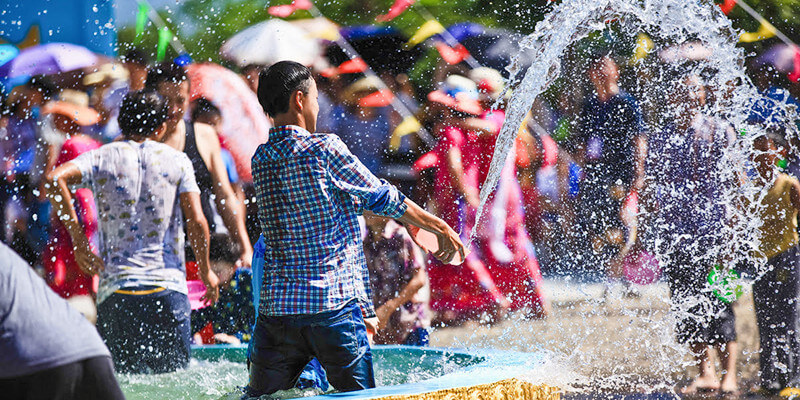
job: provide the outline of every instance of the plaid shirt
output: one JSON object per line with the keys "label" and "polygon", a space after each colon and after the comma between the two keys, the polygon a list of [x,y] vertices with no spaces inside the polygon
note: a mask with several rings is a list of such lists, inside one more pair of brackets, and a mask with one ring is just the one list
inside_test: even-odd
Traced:
{"label": "plaid shirt", "polygon": [[373,175],[347,148],[337,135],[329,134],[312,134],[300,127],[289,125],[270,129],[268,142],[259,146],[251,162],[259,211],[259,219],[265,241],[264,268],[259,314],[271,316],[316,313],[338,309],[357,298],[367,318],[375,315],[358,216],[366,209],[396,219],[406,213],[405,196],[393,186]]}

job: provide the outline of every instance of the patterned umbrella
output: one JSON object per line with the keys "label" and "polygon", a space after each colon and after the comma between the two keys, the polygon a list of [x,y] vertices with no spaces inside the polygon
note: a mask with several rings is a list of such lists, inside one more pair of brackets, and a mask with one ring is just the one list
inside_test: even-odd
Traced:
{"label": "patterned umbrella", "polygon": [[48,43],[27,48],[23,50],[15,57],[0,67],[0,77],[11,78],[22,76],[45,75],[66,72],[95,65],[98,60],[98,56],[84,47],[67,43]]}
{"label": "patterned umbrella", "polygon": [[220,136],[223,147],[229,150],[233,156],[239,174],[242,180],[252,182],[251,167],[251,159],[259,145],[267,141],[270,124],[259,103],[256,96],[249,88],[241,77],[232,71],[216,64],[208,63],[187,65],[187,72],[190,78],[191,86],[191,100],[202,97],[209,100],[221,110],[223,121]]}

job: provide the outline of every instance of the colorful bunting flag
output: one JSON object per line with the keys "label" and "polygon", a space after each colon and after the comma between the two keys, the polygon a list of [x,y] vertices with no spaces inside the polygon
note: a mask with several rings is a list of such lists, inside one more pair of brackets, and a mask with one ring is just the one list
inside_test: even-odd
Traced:
{"label": "colorful bunting flag", "polygon": [[763,21],[759,28],[756,32],[746,32],[741,34],[739,41],[742,42],[749,43],[766,39],[776,36],[776,29],[773,25],[766,21]]}
{"label": "colorful bunting flag", "polygon": [[285,18],[288,17],[298,10],[308,10],[312,8],[312,4],[310,0],[293,0],[291,4],[272,6],[268,8],[268,13],[273,16],[281,18]]}
{"label": "colorful bunting flag", "polygon": [[723,0],[723,1],[719,6],[724,14],[728,15],[736,5],[736,0]]}
{"label": "colorful bunting flag", "polygon": [[416,0],[395,0],[395,3],[391,7],[386,14],[380,15],[376,17],[376,21],[381,22],[388,22],[392,20],[400,15],[407,9],[414,4]]}
{"label": "colorful bunting flag", "polygon": [[172,40],[173,36],[172,32],[170,31],[168,27],[164,27],[159,30],[157,52],[157,61],[160,62],[164,60],[166,52],[166,49],[170,41]]}
{"label": "colorful bunting flag", "polygon": [[138,6],[138,10],[136,22],[136,40],[141,42],[142,36],[141,36],[145,29],[148,20],[149,8],[148,3],[140,2]]}
{"label": "colorful bunting flag", "polygon": [[359,101],[359,106],[364,107],[374,108],[379,107],[384,107],[390,105],[394,99],[393,93],[388,89],[383,89],[363,97]]}
{"label": "colorful bunting flag", "polygon": [[436,34],[443,32],[445,29],[437,20],[431,19],[422,24],[416,33],[410,38],[406,44],[409,48],[417,45],[421,43],[430,37]]}
{"label": "colorful bunting flag", "polygon": [[794,45],[794,54],[793,67],[793,71],[788,74],[788,78],[793,82],[797,83],[800,78],[800,48]]}
{"label": "colorful bunting flag", "polygon": [[339,67],[334,67],[328,68],[321,72],[321,75],[328,78],[342,74],[346,74],[361,73],[367,70],[368,66],[364,60],[361,57],[343,62]]}
{"label": "colorful bunting flag", "polygon": [[399,149],[401,143],[401,139],[405,136],[419,131],[422,127],[421,123],[413,116],[408,116],[395,128],[390,139],[389,145],[391,150],[395,151]]}
{"label": "colorful bunting flag", "polygon": [[456,47],[451,47],[444,43],[442,42],[436,44],[436,48],[441,56],[447,63],[452,65],[457,64],[469,57],[470,55],[469,51],[460,43],[455,46]]}
{"label": "colorful bunting flag", "polygon": [[650,37],[642,32],[637,35],[636,46],[634,50],[633,55],[630,61],[632,65],[633,64],[637,63],[644,59],[652,50],[654,48],[654,44]]}

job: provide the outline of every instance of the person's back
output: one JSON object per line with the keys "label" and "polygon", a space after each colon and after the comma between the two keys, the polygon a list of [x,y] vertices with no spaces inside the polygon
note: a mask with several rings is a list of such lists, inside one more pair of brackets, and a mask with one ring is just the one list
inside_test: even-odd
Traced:
{"label": "person's back", "polygon": [[185,277],[182,216],[178,209],[178,194],[188,181],[186,177],[192,173],[191,165],[186,155],[164,144],[153,141],[136,142],[132,141],[119,141],[104,146],[98,150],[79,157],[71,161],[79,166],[84,180],[96,195],[100,217],[100,253],[107,267],[101,275],[101,284],[98,296],[98,303],[112,292],[124,287],[142,285],[164,285],[170,289],[182,292],[186,291]]}
{"label": "person's back", "polygon": [[57,395],[63,399],[82,398],[124,398],[114,378],[110,355],[91,323],[48,288],[46,284],[25,261],[4,244],[0,244],[0,259],[4,260],[0,272],[0,363],[0,393],[9,398],[52,398]]}
{"label": "person's back", "polygon": [[[213,302],[218,296],[216,275],[209,269],[208,252],[208,225],[201,211],[199,191],[189,159],[186,155],[156,140],[166,131],[167,101],[154,91],[143,91],[126,94],[118,119],[125,139],[86,153],[62,165],[48,175],[48,194],[72,239],[76,261],[85,273],[100,273],[100,286],[98,292],[98,330],[111,351],[118,369],[125,372],[168,372],[187,366],[190,354],[190,308],[184,267],[183,226],[185,220],[192,249],[198,257],[199,274],[207,288],[205,298]],[[98,258],[85,236],[85,227],[77,221],[70,186],[88,187],[94,192],[99,215]]]}

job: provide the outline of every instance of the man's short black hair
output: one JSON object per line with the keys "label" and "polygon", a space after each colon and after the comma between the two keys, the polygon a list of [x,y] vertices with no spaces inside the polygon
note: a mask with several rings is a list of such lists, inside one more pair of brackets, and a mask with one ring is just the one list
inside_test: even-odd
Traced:
{"label": "man's short black hair", "polygon": [[129,93],[123,99],[118,118],[118,123],[123,137],[139,136],[146,137],[152,136],[161,125],[167,120],[169,113],[167,101],[154,90],[144,89],[143,90]]}
{"label": "man's short black hair", "polygon": [[290,98],[298,90],[307,95],[310,86],[312,75],[310,69],[303,65],[292,61],[281,61],[265,69],[260,72],[257,93],[258,99],[265,113],[272,117],[288,111]]}
{"label": "man's short black hair", "polygon": [[178,84],[188,80],[188,77],[183,67],[180,66],[172,62],[163,62],[149,69],[146,80],[145,87],[150,89],[157,90],[160,84],[166,82]]}
{"label": "man's short black hair", "polygon": [[203,97],[200,97],[193,101],[191,107],[192,111],[191,116],[192,121],[196,121],[203,117],[212,118],[217,116],[222,117],[221,110],[217,107],[209,100]]}
{"label": "man's short black hair", "polygon": [[140,49],[135,48],[128,51],[121,59],[122,63],[129,63],[136,64],[142,66],[147,66],[149,63],[149,57],[144,51]]}

